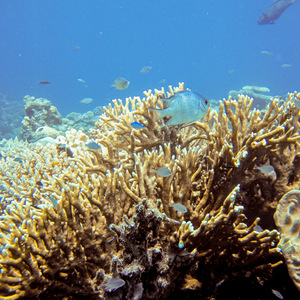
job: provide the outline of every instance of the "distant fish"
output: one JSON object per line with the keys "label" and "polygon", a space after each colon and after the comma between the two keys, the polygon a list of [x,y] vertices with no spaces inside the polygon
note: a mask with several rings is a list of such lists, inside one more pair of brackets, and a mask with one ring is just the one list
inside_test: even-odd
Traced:
{"label": "distant fish", "polygon": [[168,125],[177,125],[186,123],[190,123],[198,120],[202,118],[206,113],[209,107],[209,103],[207,99],[199,94],[194,92],[188,91],[177,93],[173,96],[165,100],[169,106],[165,109],[149,109],[155,113],[158,119],[162,118],[169,115],[172,118],[165,123]]}
{"label": "distant fish", "polygon": [[81,83],[86,83],[86,81],[85,80],[81,78],[77,78],[77,81]]}
{"label": "distant fish", "polygon": [[23,163],[23,159],[19,158],[21,157],[16,157],[16,159],[15,157],[13,161],[21,163]]}
{"label": "distant fish", "polygon": [[272,289],[272,293],[278,298],[282,300],[283,299],[284,299],[282,295],[279,291]]}
{"label": "distant fish", "polygon": [[254,227],[254,231],[261,232],[263,232],[263,230],[261,226],[257,225]]}
{"label": "distant fish", "polygon": [[272,55],[272,53],[266,50],[263,50],[259,52],[262,54],[265,55]]}
{"label": "distant fish", "polygon": [[80,49],[80,46],[75,46],[71,49],[75,51],[76,51]]}
{"label": "distant fish", "polygon": [[111,86],[111,87],[115,87],[117,91],[118,90],[121,90],[126,89],[129,85],[130,83],[131,82],[122,77],[118,78],[117,78]]}
{"label": "distant fish", "polygon": [[147,127],[145,127],[145,126],[138,122],[133,122],[129,125],[131,125],[131,127],[137,130],[139,130]]}
{"label": "distant fish", "polygon": [[158,82],[161,84],[164,84],[168,81],[166,79],[162,79]]}
{"label": "distant fish", "polygon": [[234,73],[234,69],[230,69],[228,72],[229,74],[233,74]]}
{"label": "distant fish", "polygon": [[161,167],[160,169],[153,171],[156,173],[160,176],[165,177],[171,176],[172,174],[171,170],[168,167],[164,166],[165,167]]}
{"label": "distant fish", "polygon": [[91,150],[97,150],[101,149],[101,146],[94,142],[90,142],[86,144],[87,148]]}
{"label": "distant fish", "polygon": [[108,243],[110,243],[116,238],[114,236],[110,236],[106,238],[106,242]]}
{"label": "distant fish", "polygon": [[48,81],[47,81],[39,81],[39,84],[46,85],[48,85],[52,83]]}
{"label": "distant fish", "polygon": [[268,163],[269,164],[265,164],[261,166],[256,166],[255,168],[260,170],[263,173],[267,175],[269,175],[273,172],[275,172],[275,170],[273,166],[272,166]]}
{"label": "distant fish", "polygon": [[109,292],[114,291],[121,287],[125,285],[125,281],[119,278],[114,278],[110,279],[107,283],[102,285],[102,286],[105,290]]}
{"label": "distant fish", "polygon": [[139,71],[142,73],[148,73],[152,68],[152,66],[145,66]]}
{"label": "distant fish", "polygon": [[185,213],[187,212],[187,208],[183,205],[180,203],[175,203],[171,205],[171,206],[177,210],[177,211],[181,213]]}
{"label": "distant fish", "polygon": [[49,198],[52,204],[55,209],[57,208],[58,201],[52,196],[49,196]]}
{"label": "distant fish", "polygon": [[92,102],[93,100],[93,98],[91,98],[87,97],[87,98],[82,99],[80,102],[84,104],[88,104]]}
{"label": "distant fish", "polygon": [[275,24],[275,22],[282,14],[287,8],[298,0],[277,0],[266,10],[258,20],[258,24],[262,25],[269,24]]}
{"label": "distant fish", "polygon": [[284,68],[289,68],[293,65],[289,64],[282,64],[281,67]]}

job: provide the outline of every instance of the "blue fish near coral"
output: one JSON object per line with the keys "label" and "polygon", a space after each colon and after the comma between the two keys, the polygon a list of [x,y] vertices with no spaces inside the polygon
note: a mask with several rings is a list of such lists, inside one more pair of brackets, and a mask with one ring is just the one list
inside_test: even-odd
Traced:
{"label": "blue fish near coral", "polygon": [[145,127],[145,126],[138,122],[133,122],[130,124],[133,129],[139,130],[147,127]]}
{"label": "blue fish near coral", "polygon": [[166,109],[151,109],[155,114],[158,119],[160,119],[167,116],[172,118],[165,123],[168,125],[176,125],[194,122],[202,118],[206,113],[209,107],[209,103],[207,99],[201,95],[197,93],[190,91],[185,91],[177,93],[173,96],[165,100],[168,106]]}
{"label": "blue fish near coral", "polygon": [[86,144],[87,148],[91,150],[97,150],[101,149],[101,146],[94,142],[90,142]]}

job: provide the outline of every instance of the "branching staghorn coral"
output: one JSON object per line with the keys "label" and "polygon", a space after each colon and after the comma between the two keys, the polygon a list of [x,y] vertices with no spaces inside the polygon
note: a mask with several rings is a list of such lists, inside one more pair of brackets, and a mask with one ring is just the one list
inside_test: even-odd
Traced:
{"label": "branching staghorn coral", "polygon": [[[220,101],[219,112],[209,109],[203,120],[187,125],[166,127],[162,120],[157,121],[149,108],[164,108],[164,98],[184,90],[182,83],[179,88],[171,89],[167,96],[164,91],[146,92],[144,99],[129,97],[124,105],[121,101],[114,101],[105,111],[91,132],[91,136],[102,148],[98,150],[91,150],[87,145],[89,138],[80,131],[72,130],[66,133],[66,137],[58,137],[55,144],[46,145],[9,142],[2,150],[0,169],[2,204],[0,247],[0,294],[3,299],[16,299],[20,297],[39,297],[45,299],[53,295],[75,299],[81,296],[98,299],[113,296],[117,299],[166,298],[180,290],[188,292],[196,288],[198,295],[210,297],[219,285],[240,277],[253,278],[257,275],[271,272],[272,268],[281,263],[282,257],[276,246],[279,240],[279,233],[270,224],[265,230],[257,231],[256,226],[272,212],[272,204],[284,193],[282,184],[298,185],[299,179],[295,174],[295,161],[298,149],[299,111],[291,99],[285,103],[275,99],[271,101],[265,111],[251,110],[251,99],[241,95],[237,101],[231,99]],[[276,174],[275,182],[270,182],[270,175],[261,173],[256,167],[267,162],[274,166]],[[109,286],[111,278],[121,278],[126,284],[115,290]],[[172,176],[162,177],[154,171],[166,165],[172,172]],[[280,163],[283,159],[287,161],[290,169],[285,178],[281,172]],[[187,208],[187,213],[180,213],[172,206],[178,202]],[[133,129],[130,124],[136,121],[146,126],[140,130]],[[256,205],[264,206],[265,210],[257,212]]]}

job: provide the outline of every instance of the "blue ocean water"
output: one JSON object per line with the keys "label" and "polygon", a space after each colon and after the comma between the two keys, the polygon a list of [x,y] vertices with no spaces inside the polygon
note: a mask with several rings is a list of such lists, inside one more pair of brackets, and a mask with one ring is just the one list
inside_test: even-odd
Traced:
{"label": "blue ocean water", "polygon": [[[299,42],[300,23],[299,19],[300,3],[296,3],[285,11],[274,25],[258,25],[257,21],[263,11],[272,4],[271,0],[238,1],[234,0],[135,1],[112,0],[108,1],[96,0],[81,1],[77,0],[27,1],[11,0],[0,2],[0,93],[21,102],[24,95],[47,98],[55,105],[63,116],[73,111],[84,112],[100,105],[107,105],[112,99],[140,95],[145,90],[171,85],[177,86],[179,82],[184,81],[186,87],[199,92],[209,99],[219,99],[227,96],[229,90],[238,89],[245,85],[269,86],[272,95],[282,95],[299,88],[300,79]],[[122,76],[129,80],[131,85],[126,89],[118,91],[110,87],[113,81]],[[95,100],[89,104],[81,104],[80,99],[91,97]],[[148,65],[153,66],[149,73],[140,73],[141,68]],[[40,85],[38,81],[50,81],[50,85]],[[270,51],[272,55],[264,55],[260,51]],[[290,64],[290,68],[283,68],[281,64]],[[84,79],[85,83],[79,82],[78,78]]]}

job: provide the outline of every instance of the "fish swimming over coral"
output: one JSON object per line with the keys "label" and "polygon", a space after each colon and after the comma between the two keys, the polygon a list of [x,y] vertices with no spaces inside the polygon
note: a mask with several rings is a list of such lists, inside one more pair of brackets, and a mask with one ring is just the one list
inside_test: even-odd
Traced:
{"label": "fish swimming over coral", "polygon": [[86,144],[86,145],[88,149],[93,150],[97,150],[102,149],[100,148],[102,147],[95,142],[93,141]]}
{"label": "fish swimming over coral", "polygon": [[168,125],[177,125],[186,123],[190,123],[196,121],[200,119],[205,115],[207,111],[209,106],[209,102],[206,98],[199,94],[191,91],[186,91],[177,93],[173,96],[165,100],[168,106],[166,109],[151,109],[152,112],[154,112],[157,118],[160,119],[167,116],[172,118],[165,123]]}
{"label": "fish swimming over coral", "polygon": [[131,82],[122,77],[118,78],[117,78],[111,86],[111,87],[115,87],[117,91],[118,90],[121,90],[126,89],[129,85],[130,83]]}
{"label": "fish swimming over coral", "polygon": [[172,174],[171,170],[168,167],[164,166],[165,167],[161,167],[160,169],[153,171],[156,173],[160,176],[165,177],[171,176]]}
{"label": "fish swimming over coral", "polygon": [[171,205],[172,207],[176,209],[176,211],[180,212],[181,213],[185,213],[187,212],[187,208],[183,205],[180,203],[175,203]]}
{"label": "fish swimming over coral", "polygon": [[145,126],[138,122],[133,122],[130,124],[133,129],[139,130],[147,127],[145,127]]}
{"label": "fish swimming over coral", "polygon": [[258,20],[257,23],[261,25],[270,24],[275,24],[275,22],[282,14],[287,8],[298,0],[277,0],[266,10]]}
{"label": "fish swimming over coral", "polygon": [[121,287],[125,285],[125,281],[120,278],[113,278],[111,279],[110,279],[107,283],[103,285],[103,288],[107,291],[114,291]]}

